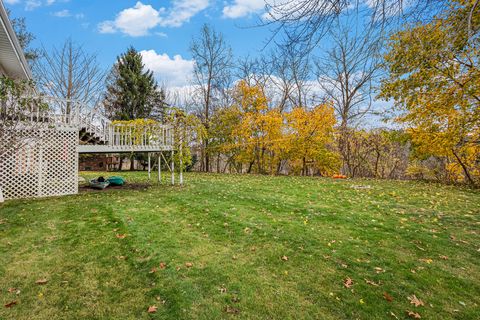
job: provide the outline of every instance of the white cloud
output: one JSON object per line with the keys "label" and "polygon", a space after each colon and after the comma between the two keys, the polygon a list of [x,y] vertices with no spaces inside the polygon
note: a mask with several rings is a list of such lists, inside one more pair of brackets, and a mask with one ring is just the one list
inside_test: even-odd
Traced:
{"label": "white cloud", "polygon": [[179,27],[190,20],[195,15],[209,6],[209,0],[174,0],[171,8],[167,10],[166,8],[161,8],[157,10],[150,5],[145,5],[139,1],[133,8],[129,8],[122,11],[116,16],[115,20],[110,20],[102,22],[97,26],[100,33],[114,33],[118,31],[131,36],[137,37],[147,35],[150,30],[158,26],[169,27]]}
{"label": "white cloud", "polygon": [[59,11],[53,13],[53,16],[57,17],[62,18],[70,17],[71,15],[70,11],[66,9]]}
{"label": "white cloud", "polygon": [[[30,11],[39,7],[43,5],[48,6],[50,6],[54,4],[54,3],[61,2],[65,3],[71,1],[69,0],[46,0],[42,2],[41,0],[26,0],[28,1],[23,1],[25,4],[25,10]],[[18,4],[22,2],[22,0],[4,0],[5,3],[11,5]]]}
{"label": "white cloud", "polygon": [[99,31],[102,33],[112,33],[118,30],[128,35],[136,37],[148,34],[149,30],[157,26],[160,20],[159,16],[159,12],[150,5],[145,5],[138,1],[135,6],[124,10],[119,13],[114,21],[106,21],[99,24]]}
{"label": "white cloud", "polygon": [[20,0],[4,0],[5,3],[11,5],[12,5],[16,4],[20,2]]}
{"label": "white cloud", "polygon": [[98,29],[100,33],[105,34],[111,34],[117,32],[114,21],[104,21],[98,25]]}
{"label": "white cloud", "polygon": [[179,87],[188,85],[192,75],[195,63],[194,60],[183,59],[180,55],[175,55],[171,59],[167,53],[157,54],[155,50],[144,50],[140,52],[142,56],[145,67],[153,71],[157,80],[161,83],[165,83],[166,86],[171,87]]}
{"label": "white cloud", "polygon": [[209,0],[173,0],[173,7],[169,11],[168,15],[161,20],[160,25],[168,27],[179,27],[190,20],[193,16],[207,8],[209,5]]}
{"label": "white cloud", "polygon": [[257,13],[265,8],[265,0],[234,0],[234,2],[228,5],[223,8],[223,17],[230,18],[234,19],[246,16],[253,13]]}
{"label": "white cloud", "polygon": [[25,4],[25,10],[27,11],[31,11],[41,6],[43,4],[40,1],[36,0],[27,0]]}

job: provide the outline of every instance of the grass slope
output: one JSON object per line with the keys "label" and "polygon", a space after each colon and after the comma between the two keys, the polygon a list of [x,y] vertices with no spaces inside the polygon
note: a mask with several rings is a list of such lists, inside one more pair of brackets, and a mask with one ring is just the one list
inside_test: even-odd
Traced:
{"label": "grass slope", "polygon": [[[316,178],[188,174],[186,187],[154,186],[132,190],[114,190],[41,200],[9,201],[0,207],[0,319],[301,319],[406,319],[407,310],[418,313],[425,319],[480,319],[480,192],[448,186],[411,182],[358,180],[338,181]],[[142,181],[146,173],[125,173],[130,181]],[[425,306],[415,307],[407,298],[414,295],[423,301]],[[354,284],[347,289],[343,282],[349,276]],[[159,308],[155,314],[146,313],[152,304]],[[3,305],[12,301],[18,302],[8,309]],[[44,285],[34,283],[40,279],[48,279]],[[394,299],[387,302],[383,293]],[[97,174],[82,174],[87,178]],[[359,189],[357,185],[371,187]]]}

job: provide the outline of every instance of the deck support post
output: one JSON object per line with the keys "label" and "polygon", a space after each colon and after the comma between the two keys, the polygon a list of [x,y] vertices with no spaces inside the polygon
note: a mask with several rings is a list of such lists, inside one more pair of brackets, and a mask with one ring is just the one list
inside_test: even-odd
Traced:
{"label": "deck support post", "polygon": [[151,153],[147,153],[148,159],[148,178],[150,181],[151,177]]}
{"label": "deck support post", "polygon": [[182,141],[180,141],[179,152],[179,183],[181,187],[183,184],[183,165],[182,154],[183,156],[182,149]]}
{"label": "deck support post", "polygon": [[171,184],[174,185],[175,183],[174,165],[174,152],[172,149],[171,154],[171,168],[170,166],[171,172]]}
{"label": "deck support post", "polygon": [[159,153],[158,156],[158,182],[161,183],[161,161],[162,163],[161,157],[161,153]]}

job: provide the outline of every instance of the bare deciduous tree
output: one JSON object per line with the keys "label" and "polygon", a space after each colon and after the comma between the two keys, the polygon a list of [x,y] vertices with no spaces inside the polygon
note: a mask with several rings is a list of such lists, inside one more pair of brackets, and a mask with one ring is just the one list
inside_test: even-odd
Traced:
{"label": "bare deciduous tree", "polygon": [[[195,85],[199,97],[202,110],[198,113],[203,124],[208,132],[209,124],[209,119],[214,108],[225,96],[226,91],[231,83],[231,71],[232,55],[230,47],[227,45],[222,34],[217,32],[206,24],[202,28],[199,38],[193,38],[190,48],[195,63],[193,84]],[[202,169],[208,172],[210,169],[210,162],[208,150],[208,136],[203,141]]]}
{"label": "bare deciduous tree", "polygon": [[35,64],[34,69],[35,74],[38,81],[38,88],[49,96],[70,100],[80,101],[92,106],[96,104],[100,98],[104,88],[105,73],[99,66],[96,54],[88,54],[81,45],[76,45],[71,39],[67,39],[61,48],[53,48],[51,52],[43,49],[41,59]]}
{"label": "bare deciduous tree", "polygon": [[344,163],[344,168],[351,176],[352,170],[350,165],[349,130],[366,114],[371,111],[375,81],[379,75],[381,58],[380,51],[382,40],[382,32],[374,27],[360,26],[357,21],[343,20],[339,19],[330,33],[330,37],[333,43],[331,48],[326,52],[325,56],[316,61],[316,68],[318,83],[325,95],[326,100],[332,101],[340,122],[339,131],[339,147]]}
{"label": "bare deciduous tree", "polygon": [[261,23],[274,26],[274,36],[284,31],[287,42],[296,43],[302,42],[309,47],[315,47],[318,43],[331,29],[336,20],[348,11],[354,12],[365,17],[369,17],[370,22],[378,27],[383,28],[393,22],[403,22],[407,20],[418,20],[425,15],[431,16],[440,9],[449,0],[371,0],[367,1],[355,0],[266,0],[266,19]]}

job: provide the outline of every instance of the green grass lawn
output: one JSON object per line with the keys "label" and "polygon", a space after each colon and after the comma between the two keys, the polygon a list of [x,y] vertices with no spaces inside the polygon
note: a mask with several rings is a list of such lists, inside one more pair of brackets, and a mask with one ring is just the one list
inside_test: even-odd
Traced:
{"label": "green grass lawn", "polygon": [[[36,200],[8,201],[0,206],[0,319],[328,319],[408,319],[407,310],[419,314],[424,319],[480,319],[480,191],[418,182],[351,180],[342,181],[317,178],[187,174],[185,187],[155,185],[127,190],[108,190],[101,192],[84,192],[75,196]],[[125,173],[129,181],[140,182],[146,178],[146,173]],[[414,295],[425,304],[417,307],[407,299]],[[157,313],[147,313],[148,306],[157,306]],[[347,288],[344,283],[348,277],[354,282]],[[13,301],[18,303],[8,308],[3,305]],[[47,280],[46,284],[36,284],[41,279]],[[96,175],[83,173],[86,178]]]}

